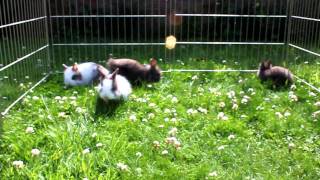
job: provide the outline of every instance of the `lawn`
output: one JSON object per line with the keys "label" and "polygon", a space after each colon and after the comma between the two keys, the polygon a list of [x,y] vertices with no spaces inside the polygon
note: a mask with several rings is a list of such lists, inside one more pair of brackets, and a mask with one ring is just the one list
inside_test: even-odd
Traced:
{"label": "lawn", "polygon": [[[319,127],[320,114],[315,114],[320,108],[319,95],[307,86],[297,81],[292,88],[275,91],[260,83],[254,73],[180,73],[172,72],[163,74],[162,82],[155,84],[147,84],[134,90],[128,102],[121,104],[112,115],[99,114],[95,113],[97,97],[93,87],[80,87],[64,89],[61,74],[51,75],[47,82],[38,87],[30,94],[4,118],[0,143],[0,177],[6,179],[171,179],[320,179],[320,146]],[[217,69],[236,68],[234,60],[218,61],[191,59],[162,64],[163,69],[174,68],[184,68]],[[294,72],[300,72],[313,78],[315,83],[320,75],[311,72],[319,73],[314,66],[303,62],[300,66],[292,66]]]}

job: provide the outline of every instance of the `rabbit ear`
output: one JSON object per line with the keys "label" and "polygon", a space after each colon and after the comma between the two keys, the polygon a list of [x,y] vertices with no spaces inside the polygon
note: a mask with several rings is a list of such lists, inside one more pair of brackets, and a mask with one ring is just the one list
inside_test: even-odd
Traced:
{"label": "rabbit ear", "polygon": [[72,71],[77,72],[78,70],[78,65],[79,64],[75,63],[74,64],[72,67]]}
{"label": "rabbit ear", "polygon": [[119,68],[118,68],[110,75],[110,79],[115,80],[115,78],[119,70]]}
{"label": "rabbit ear", "polygon": [[63,64],[62,65],[64,68],[65,71],[68,67],[67,65]]}
{"label": "rabbit ear", "polygon": [[157,60],[155,58],[151,58],[150,62],[150,66],[153,67],[155,67],[157,64]]}
{"label": "rabbit ear", "polygon": [[109,74],[108,70],[103,67],[104,66],[98,65],[98,71],[100,76],[105,77]]}

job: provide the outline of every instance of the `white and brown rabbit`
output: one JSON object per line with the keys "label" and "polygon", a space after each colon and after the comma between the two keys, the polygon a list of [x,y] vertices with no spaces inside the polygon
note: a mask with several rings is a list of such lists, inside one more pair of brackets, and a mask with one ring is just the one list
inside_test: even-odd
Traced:
{"label": "white and brown rabbit", "polygon": [[87,62],[79,64],[75,63],[71,66],[66,66],[68,65],[63,64],[64,70],[64,84],[68,86],[74,86],[89,85],[93,83],[93,81],[97,80],[98,78],[99,73],[98,72],[98,66],[96,63],[90,62]]}
{"label": "white and brown rabbit", "polygon": [[272,66],[271,61],[267,60],[269,61],[264,61],[260,63],[259,68],[257,74],[261,81],[264,81],[271,80],[273,85],[278,86],[276,87],[292,84],[294,80],[293,75],[289,70],[283,67],[277,66]]}
{"label": "white and brown rabbit", "polygon": [[100,82],[96,88],[100,98],[107,102],[110,100],[127,100],[129,96],[132,92],[131,84],[129,82],[126,78],[118,74],[119,69],[117,69],[111,74],[109,74],[108,70],[104,68],[105,67],[98,65],[98,70],[100,74]]}
{"label": "white and brown rabbit", "polygon": [[144,65],[140,64],[137,60],[129,59],[114,59],[110,57],[107,63],[108,66],[110,71],[112,72],[118,68],[119,68],[119,74],[125,77],[132,83],[136,85],[138,85],[142,83],[142,82],[146,82],[150,83],[159,82],[161,77],[161,70],[158,66],[157,64],[157,60],[153,58],[151,58],[150,62],[148,65]]}

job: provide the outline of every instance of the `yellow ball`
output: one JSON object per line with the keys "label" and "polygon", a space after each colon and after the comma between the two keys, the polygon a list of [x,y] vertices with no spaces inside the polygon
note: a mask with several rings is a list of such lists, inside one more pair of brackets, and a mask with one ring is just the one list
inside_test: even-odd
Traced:
{"label": "yellow ball", "polygon": [[165,45],[167,49],[171,49],[170,50],[175,48],[176,42],[176,38],[174,36],[170,35],[171,36],[166,37]]}

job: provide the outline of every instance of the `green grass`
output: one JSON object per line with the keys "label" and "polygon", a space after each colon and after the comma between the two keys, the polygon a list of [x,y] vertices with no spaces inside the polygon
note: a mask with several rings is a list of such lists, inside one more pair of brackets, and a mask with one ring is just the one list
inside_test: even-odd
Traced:
{"label": "green grass", "polygon": [[[296,89],[292,92],[298,97],[298,101],[292,101],[289,97],[289,89],[274,91],[261,84],[254,74],[228,73],[164,73],[161,83],[135,88],[128,102],[121,104],[112,116],[94,114],[97,96],[92,87],[78,87],[64,90],[61,75],[52,76],[46,83],[40,86],[11,111],[3,120],[3,131],[0,141],[0,178],[5,179],[82,179],[86,177],[90,179],[245,179],[318,179],[320,175],[320,160],[319,117],[312,117],[312,113],[320,109],[314,105],[319,99],[319,95],[313,96],[309,88],[300,82],[296,82]],[[234,60],[228,60],[225,64],[221,62],[191,59],[183,62],[175,61],[162,65],[163,69],[174,68],[196,68],[225,69],[234,66]],[[182,144],[179,150],[171,144],[167,144],[165,139],[170,136],[167,132],[177,127],[176,139]],[[308,74],[308,68],[317,72],[310,64],[305,64],[296,69]],[[20,169],[11,164],[17,160],[22,160],[25,166]],[[127,171],[121,170],[117,167],[117,163],[125,163],[128,167]],[[40,156],[32,156],[31,151],[34,147],[41,151]],[[225,121],[218,118],[221,111],[229,118]],[[34,127],[34,133],[30,134],[26,133],[26,127]],[[247,104],[240,103],[245,96],[250,96]],[[234,90],[235,96],[231,100],[227,94]],[[233,100],[240,107],[236,110],[232,109]],[[90,153],[82,154],[86,148],[90,148]],[[218,107],[221,102],[225,102],[225,107]],[[159,141],[159,147],[154,146],[154,141]],[[216,172],[217,176],[209,176],[211,172]],[[103,147],[96,147],[97,143],[102,143]],[[315,73],[310,77],[319,78]],[[162,154],[165,149],[169,154]],[[175,96],[178,101],[173,101]],[[284,116],[279,118],[279,113]]]}

